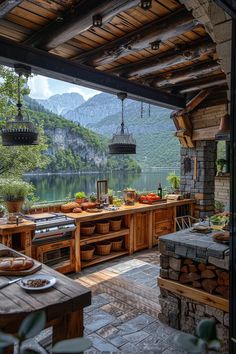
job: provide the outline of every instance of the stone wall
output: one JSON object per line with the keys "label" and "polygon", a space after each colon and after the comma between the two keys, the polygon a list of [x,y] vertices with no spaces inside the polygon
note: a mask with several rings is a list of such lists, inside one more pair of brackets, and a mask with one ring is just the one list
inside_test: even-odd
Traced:
{"label": "stone wall", "polygon": [[229,322],[229,314],[221,310],[208,305],[202,304],[198,302],[191,300],[187,298],[173,293],[165,289],[161,288],[160,291],[161,293],[159,299],[160,304],[164,311],[159,314],[159,319],[166,324],[174,328],[193,334],[195,334],[196,327],[200,320],[207,318],[214,318],[216,322],[217,337],[221,340],[222,347],[219,353],[224,354],[228,354],[228,347],[229,343],[228,339],[229,333],[228,334]]}
{"label": "stone wall", "polygon": [[228,209],[229,211],[230,195],[230,177],[228,176],[216,176],[215,179],[215,200],[218,201],[222,202],[225,206],[227,211]]}
{"label": "stone wall", "polygon": [[[196,199],[195,212],[195,216],[196,218],[212,215],[214,214],[214,184],[216,171],[215,167],[216,153],[216,145],[215,141],[196,141],[196,149],[185,148],[181,148],[181,187],[180,185],[181,192],[189,192],[192,197]],[[187,172],[185,170],[185,160],[188,156],[191,160],[191,171]]]}

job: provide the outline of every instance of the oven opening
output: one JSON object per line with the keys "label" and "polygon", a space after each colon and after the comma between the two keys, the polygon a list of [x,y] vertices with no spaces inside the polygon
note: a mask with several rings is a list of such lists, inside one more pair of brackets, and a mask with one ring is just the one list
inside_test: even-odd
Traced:
{"label": "oven opening", "polygon": [[53,268],[60,263],[67,262],[65,261],[70,261],[70,247],[63,247],[65,248],[60,248],[46,252],[43,255],[43,263]]}

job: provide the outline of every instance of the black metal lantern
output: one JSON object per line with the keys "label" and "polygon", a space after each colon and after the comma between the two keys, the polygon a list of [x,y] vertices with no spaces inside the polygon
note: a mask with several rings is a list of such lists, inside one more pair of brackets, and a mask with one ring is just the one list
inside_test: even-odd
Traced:
{"label": "black metal lantern", "polygon": [[1,130],[2,144],[5,146],[17,146],[34,145],[38,145],[38,130],[34,127],[33,123],[28,120],[30,119],[25,119],[22,114],[22,105],[20,99],[20,79],[23,74],[27,76],[30,74],[30,69],[22,66],[15,66],[15,70],[18,75],[18,100],[17,105],[18,112],[16,116],[14,121],[8,120],[7,118],[6,125]]}
{"label": "black metal lantern", "polygon": [[109,154],[136,154],[136,142],[132,134],[129,133],[127,128],[125,128],[124,123],[124,99],[127,98],[127,94],[122,92],[117,95],[120,100],[121,100],[122,104],[122,115],[121,128],[118,128],[116,133],[113,136],[110,142],[109,147]]}
{"label": "black metal lantern", "polygon": [[93,18],[93,26],[96,27],[102,27],[102,16],[100,15],[94,15]]}
{"label": "black metal lantern", "polygon": [[149,10],[151,8],[152,4],[152,0],[141,0],[140,5],[141,8],[145,10]]}

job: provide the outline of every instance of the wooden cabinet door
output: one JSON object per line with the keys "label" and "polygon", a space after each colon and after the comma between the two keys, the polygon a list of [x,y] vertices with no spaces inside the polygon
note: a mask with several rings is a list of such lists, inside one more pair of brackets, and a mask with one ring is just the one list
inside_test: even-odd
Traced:
{"label": "wooden cabinet door", "polygon": [[141,213],[139,213],[135,214],[134,225],[134,251],[136,251],[150,247],[149,246],[149,213],[145,212]]}

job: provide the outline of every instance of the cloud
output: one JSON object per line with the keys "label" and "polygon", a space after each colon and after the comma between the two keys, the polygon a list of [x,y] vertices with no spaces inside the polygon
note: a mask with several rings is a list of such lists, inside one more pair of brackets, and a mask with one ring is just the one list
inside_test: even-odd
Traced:
{"label": "cloud", "polygon": [[36,99],[46,99],[53,95],[53,94],[49,87],[48,78],[38,75],[31,78],[29,78],[28,83],[30,90],[30,97]]}
{"label": "cloud", "polygon": [[67,91],[69,93],[75,92],[80,94],[85,98],[83,99],[87,100],[95,95],[100,93],[100,91],[95,90],[88,88],[74,85],[68,88]]}

